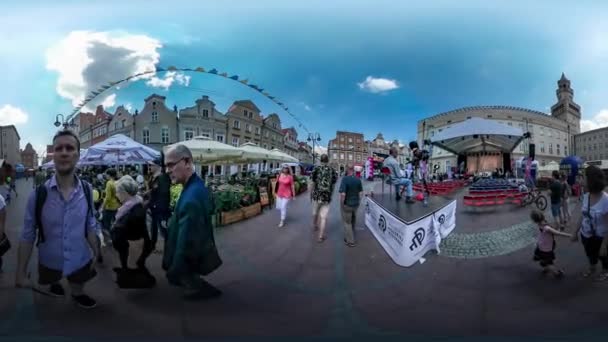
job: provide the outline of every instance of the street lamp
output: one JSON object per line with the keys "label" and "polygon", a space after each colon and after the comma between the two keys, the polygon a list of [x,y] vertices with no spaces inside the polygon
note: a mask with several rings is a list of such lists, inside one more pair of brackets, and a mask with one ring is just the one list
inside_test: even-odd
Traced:
{"label": "street lamp", "polygon": [[[56,121],[54,122],[54,126],[57,127],[61,127],[59,126],[63,125],[64,129],[68,129],[69,127],[73,127],[77,126],[75,124],[71,124],[67,122],[62,114],[57,114],[56,117]],[[58,119],[61,117],[61,120]]]}
{"label": "street lamp", "polygon": [[318,133],[310,133],[309,132],[307,141],[310,142],[312,141],[312,145],[313,151],[312,150],[313,165],[315,165],[315,146],[316,142],[320,142],[321,140],[320,134]]}

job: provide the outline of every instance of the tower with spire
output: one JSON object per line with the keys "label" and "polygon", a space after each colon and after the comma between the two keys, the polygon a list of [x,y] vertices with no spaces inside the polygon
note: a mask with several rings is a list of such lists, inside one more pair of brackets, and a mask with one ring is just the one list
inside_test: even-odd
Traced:
{"label": "tower with spire", "polygon": [[574,102],[573,98],[574,92],[571,86],[570,80],[567,79],[563,72],[560,79],[557,83],[558,87],[556,94],[558,102],[551,107],[551,115],[556,118],[567,122],[571,139],[573,135],[580,133],[581,110],[579,105]]}

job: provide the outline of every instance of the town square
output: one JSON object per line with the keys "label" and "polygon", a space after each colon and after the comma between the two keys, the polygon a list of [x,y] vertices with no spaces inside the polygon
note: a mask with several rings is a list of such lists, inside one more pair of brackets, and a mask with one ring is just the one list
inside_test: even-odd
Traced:
{"label": "town square", "polygon": [[[272,338],[324,339],[509,340],[605,340],[608,294],[608,112],[602,75],[608,70],[603,3],[553,1],[496,3],[435,1],[235,2],[109,2],[61,1],[50,4],[26,1],[9,5],[2,15],[5,80],[0,99],[0,340],[86,340]],[[552,19],[570,17],[569,25],[555,25]]]}

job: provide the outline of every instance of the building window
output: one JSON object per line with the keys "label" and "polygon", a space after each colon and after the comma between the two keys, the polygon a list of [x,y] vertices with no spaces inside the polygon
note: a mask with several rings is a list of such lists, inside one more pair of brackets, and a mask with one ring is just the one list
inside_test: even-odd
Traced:
{"label": "building window", "polygon": [[255,130],[255,134],[258,135],[260,134],[260,127],[256,127]]}
{"label": "building window", "polygon": [[246,132],[251,132],[251,129],[250,124],[246,124],[245,129]]}
{"label": "building window", "polygon": [[193,129],[186,129],[184,132],[184,138],[186,141],[191,140],[193,139],[194,135]]}
{"label": "building window", "polygon": [[246,110],[244,110],[244,117],[248,117],[248,111]]}
{"label": "building window", "polygon": [[239,138],[237,137],[233,137],[232,140],[232,145],[236,147],[240,146],[239,145]]}
{"label": "building window", "polygon": [[553,144],[551,143],[549,143],[549,154],[553,154]]}
{"label": "building window", "polygon": [[544,129],[542,126],[540,129],[540,135],[543,136],[544,136]]}
{"label": "building window", "polygon": [[115,122],[114,129],[114,130],[118,130],[119,122]]}
{"label": "building window", "polygon": [[169,128],[165,127],[164,127],[162,128],[161,129],[161,143],[165,144],[169,143]]}
{"label": "building window", "polygon": [[540,145],[540,151],[541,153],[545,153],[545,147],[544,142],[541,142]]}
{"label": "building window", "polygon": [[252,119],[253,117],[253,113],[251,112],[249,112],[249,118]]}
{"label": "building window", "polygon": [[269,131],[265,131],[264,135],[267,139],[269,136]]}
{"label": "building window", "polygon": [[353,155],[349,153],[348,156],[348,160],[351,161],[353,160]]}
{"label": "building window", "polygon": [[158,123],[158,113],[155,111],[153,111],[152,114],[152,122],[156,123],[157,121]]}
{"label": "building window", "polygon": [[556,153],[557,155],[561,155],[560,150],[560,144],[557,144],[556,147]]}
{"label": "building window", "polygon": [[122,127],[123,129],[126,125],[126,121],[124,118],[122,121]]}
{"label": "building window", "polygon": [[223,143],[224,141],[224,135],[218,134],[216,136],[216,141]]}
{"label": "building window", "polygon": [[143,129],[142,134],[142,138],[143,144],[149,144],[150,142],[150,133],[148,129],[146,128],[147,129]]}
{"label": "building window", "polygon": [[344,153],[340,153],[340,160],[344,160],[345,158],[345,157]]}
{"label": "building window", "polygon": [[277,124],[278,123],[274,122],[272,123],[272,127],[276,129],[277,128]]}
{"label": "building window", "polygon": [[209,117],[209,113],[207,109],[204,109],[203,112],[203,118],[207,118]]}
{"label": "building window", "polygon": [[240,122],[238,120],[234,120],[233,124],[233,128],[238,129],[240,129]]}
{"label": "building window", "polygon": [[353,142],[352,138],[349,137],[348,140],[349,143],[352,143]]}

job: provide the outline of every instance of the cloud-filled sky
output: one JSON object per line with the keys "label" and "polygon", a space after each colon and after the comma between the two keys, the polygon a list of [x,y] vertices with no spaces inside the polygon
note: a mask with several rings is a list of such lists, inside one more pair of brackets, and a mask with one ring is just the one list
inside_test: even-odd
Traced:
{"label": "cloud-filled sky", "polygon": [[[563,71],[572,82],[576,102],[582,106],[586,129],[608,125],[608,85],[603,76],[608,74],[608,3],[597,1],[496,1],[348,1],[344,0],[270,1],[102,1],[96,2],[59,0],[51,2],[22,0],[5,4],[0,16],[0,63],[4,66],[0,92],[0,124],[15,124],[20,132],[23,146],[30,141],[38,150],[48,142],[54,132],[55,114],[70,113],[89,91],[135,73],[169,66],[214,68],[246,78],[281,99],[311,132],[320,132],[324,145],[339,129],[360,132],[370,139],[381,131],[385,138],[405,141],[414,138],[417,119],[465,106],[484,105],[512,105],[546,112],[555,101],[556,83]],[[252,99],[266,114],[278,112],[286,128],[297,123],[273,103],[248,87],[216,76],[194,73],[166,72],[147,76],[118,89],[112,88],[91,105],[103,103],[111,113],[120,104],[132,110],[143,108],[143,98],[154,92],[165,95],[170,106],[190,107],[199,96],[208,95],[223,113],[237,99]],[[298,129],[302,139],[305,131]]]}

